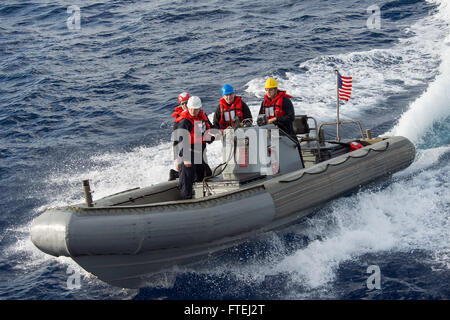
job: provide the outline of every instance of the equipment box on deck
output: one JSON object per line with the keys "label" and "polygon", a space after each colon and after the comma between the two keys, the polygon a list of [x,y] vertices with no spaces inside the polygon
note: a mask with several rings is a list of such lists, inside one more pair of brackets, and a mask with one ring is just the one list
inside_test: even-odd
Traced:
{"label": "equipment box on deck", "polygon": [[301,149],[304,163],[306,168],[317,163],[331,159],[346,153],[349,151],[349,147],[347,147],[346,143],[337,143],[323,142],[318,145],[316,141],[309,141],[305,142],[301,142]]}

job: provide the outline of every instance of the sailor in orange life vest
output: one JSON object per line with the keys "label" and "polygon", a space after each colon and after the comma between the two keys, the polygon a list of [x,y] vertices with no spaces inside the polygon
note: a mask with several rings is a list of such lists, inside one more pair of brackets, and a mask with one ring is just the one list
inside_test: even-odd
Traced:
{"label": "sailor in orange life vest", "polygon": [[223,97],[220,99],[220,103],[215,112],[213,122],[213,127],[219,129],[225,129],[232,125],[233,120],[237,117],[239,117],[242,124],[243,119],[248,119],[252,120],[252,115],[246,103],[242,101],[241,97],[236,95],[234,89],[231,85],[225,84],[222,88],[221,92]]}
{"label": "sailor in orange life vest", "polygon": [[[190,99],[190,94],[187,92],[182,92],[178,97],[178,101],[179,105],[176,107],[172,115],[174,119],[173,131],[175,131],[177,128],[179,122],[176,121],[180,116],[183,111],[187,110],[187,104],[189,97]],[[175,170],[171,168],[169,175],[169,181],[174,180],[179,177],[179,169],[177,151],[177,145],[178,141],[174,141],[173,144],[173,148],[175,163]]]}
{"label": "sailor in orange life vest", "polygon": [[295,116],[293,105],[290,98],[293,98],[284,91],[279,90],[277,81],[273,78],[267,78],[265,85],[265,89],[266,93],[260,109],[259,114],[266,114],[269,124],[272,123],[287,134],[295,137],[295,133],[293,127],[293,123]]}
{"label": "sailor in orange life vest", "polygon": [[190,97],[190,94],[187,92],[182,92],[178,97],[178,101],[179,105],[175,108],[174,112],[171,116],[175,118],[175,120],[180,116],[183,111],[187,110],[187,103]]}
{"label": "sailor in orange life vest", "polygon": [[[202,181],[204,177],[212,175],[211,169],[203,157],[204,152],[206,148],[206,143],[210,143],[214,141],[214,137],[204,133],[211,128],[211,124],[206,115],[201,109],[202,105],[201,99],[196,96],[191,96],[188,101],[187,106],[188,109],[182,112],[176,122],[178,123],[177,130],[185,129],[189,134],[190,141],[183,141],[183,136],[175,137],[178,142],[177,146],[179,150],[178,154],[180,158],[179,163],[179,187],[182,199],[192,199],[193,182],[197,181]],[[194,163],[197,158],[201,159],[200,163]],[[202,152],[196,157],[195,153]]]}

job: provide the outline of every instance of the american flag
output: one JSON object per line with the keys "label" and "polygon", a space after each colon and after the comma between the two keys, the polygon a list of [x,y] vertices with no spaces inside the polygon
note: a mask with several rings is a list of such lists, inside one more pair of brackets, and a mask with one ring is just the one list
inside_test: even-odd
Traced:
{"label": "american flag", "polygon": [[338,74],[338,85],[339,99],[347,101],[350,99],[352,90],[352,77],[345,77]]}

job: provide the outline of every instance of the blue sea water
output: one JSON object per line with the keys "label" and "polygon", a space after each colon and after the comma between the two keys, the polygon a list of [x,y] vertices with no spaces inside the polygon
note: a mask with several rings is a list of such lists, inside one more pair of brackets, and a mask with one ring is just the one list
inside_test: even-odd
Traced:
{"label": "blue sea water", "polygon": [[[29,1],[5,0],[0,3],[0,299],[450,299],[450,94],[450,2],[443,0],[379,0],[229,1],[184,0],[178,1]],[[139,290],[122,289],[107,285],[81,269],[69,258],[47,256],[32,245],[29,235],[30,222],[50,206],[65,205],[82,201],[81,180],[89,178],[96,198],[138,186],[142,187],[166,180],[172,164],[170,147],[171,115],[178,94],[185,90],[202,98],[205,112],[211,116],[217,105],[223,83],[231,83],[256,115],[264,92],[263,85],[267,76],[274,76],[292,97],[296,113],[313,116],[323,121],[333,121],[335,116],[335,67],[353,79],[354,88],[351,100],[341,106],[341,118],[358,119],[375,134],[397,134],[407,136],[417,147],[416,161],[410,167],[386,181],[378,182],[329,203],[305,221],[280,231],[267,233],[249,241],[196,269],[181,268],[175,276],[160,279]],[[368,289],[368,266],[378,266],[381,276],[380,288]],[[211,144],[207,153],[212,166],[220,163],[220,145]],[[74,272],[81,272],[80,287],[68,287],[68,277]],[[74,19],[76,11],[80,12],[79,29]]]}

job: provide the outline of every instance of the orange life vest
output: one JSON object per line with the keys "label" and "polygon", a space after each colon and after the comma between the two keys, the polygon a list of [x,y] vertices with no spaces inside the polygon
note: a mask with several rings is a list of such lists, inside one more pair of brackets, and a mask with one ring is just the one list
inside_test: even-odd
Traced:
{"label": "orange life vest", "polygon": [[190,121],[192,125],[192,129],[190,132],[190,144],[206,143],[203,138],[203,134],[210,129],[209,121],[205,113],[201,109],[196,117],[192,117],[188,110],[186,110],[181,113],[179,117],[175,119],[175,122],[181,122],[184,118]]}
{"label": "orange life vest", "polygon": [[242,101],[241,97],[236,96],[231,106],[226,102],[224,98],[220,98],[220,110],[221,114],[220,116],[219,125],[220,129],[224,129],[229,126],[231,126],[232,122],[235,118],[235,117],[239,116],[242,121],[243,119],[242,105]]}
{"label": "orange life vest", "polygon": [[178,119],[179,117],[184,110],[183,109],[181,106],[177,106],[174,111],[172,115],[172,117],[174,117],[176,121],[177,117]]}
{"label": "orange life vest", "polygon": [[285,93],[287,92],[279,90],[277,95],[272,101],[267,95],[267,93],[264,97],[263,108],[263,113],[266,114],[268,120],[269,119],[276,117],[280,117],[285,115],[285,111],[282,108],[283,99],[284,97],[291,98],[293,97]]}

